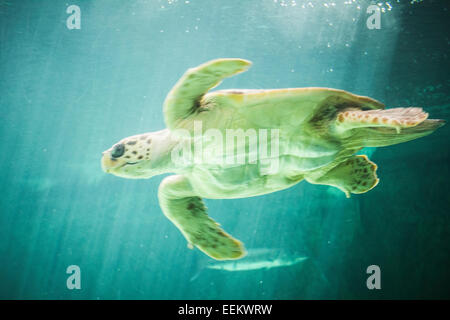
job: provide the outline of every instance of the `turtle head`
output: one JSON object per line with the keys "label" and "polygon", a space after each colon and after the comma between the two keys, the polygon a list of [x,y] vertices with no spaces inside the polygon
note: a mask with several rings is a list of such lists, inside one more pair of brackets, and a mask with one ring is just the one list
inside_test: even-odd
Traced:
{"label": "turtle head", "polygon": [[103,152],[101,161],[102,169],[106,172],[124,178],[133,178],[138,179],[143,178],[147,178],[170,171],[168,169],[171,163],[170,158],[170,135],[167,130],[162,130],[157,132],[142,134],[128,137],[121,140],[115,144],[110,148]]}
{"label": "turtle head", "polygon": [[126,178],[145,178],[149,177],[149,169],[151,160],[152,140],[151,134],[142,134],[125,138],[116,143],[110,148],[103,152],[101,162],[103,170],[107,173]]}

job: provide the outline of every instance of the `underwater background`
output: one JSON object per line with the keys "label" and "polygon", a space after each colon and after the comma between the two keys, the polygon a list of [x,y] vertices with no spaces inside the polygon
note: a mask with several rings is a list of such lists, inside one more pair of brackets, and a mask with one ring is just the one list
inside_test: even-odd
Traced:
{"label": "underwater background", "polygon": [[[237,271],[210,269],[216,262],[197,250],[189,250],[183,236],[161,212],[157,198],[157,188],[164,175],[147,180],[128,180],[105,174],[100,167],[100,153],[125,136],[164,129],[162,106],[165,96],[186,69],[215,58],[238,57],[253,61],[250,71],[224,81],[220,88],[255,88],[260,89],[315,86],[338,88],[379,99],[389,107],[423,106],[432,119],[450,119],[449,6],[448,1],[371,1],[331,0],[327,1],[275,0],[247,1],[167,0],[103,1],[0,0],[0,298],[11,299],[386,299],[450,298],[450,242],[449,145],[450,128],[448,124],[427,137],[390,147],[364,150],[378,166],[379,185],[370,192],[348,198],[338,189],[302,182],[289,189],[259,197],[230,200],[205,200],[211,216],[228,232],[245,243],[248,252],[266,252],[271,258],[281,255],[287,259],[309,257],[300,263],[279,267]],[[381,290],[368,290],[366,268],[377,264],[381,271]],[[81,289],[68,290],[66,268],[75,264],[81,269]],[[81,9],[81,29],[67,29],[67,7],[76,4]],[[365,11],[372,2],[381,9],[381,29],[369,29],[365,23],[371,14]]]}

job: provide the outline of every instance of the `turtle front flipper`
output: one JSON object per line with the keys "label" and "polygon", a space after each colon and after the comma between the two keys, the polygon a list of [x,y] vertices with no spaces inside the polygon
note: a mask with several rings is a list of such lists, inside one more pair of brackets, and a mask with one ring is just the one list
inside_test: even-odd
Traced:
{"label": "turtle front flipper", "polygon": [[166,125],[171,130],[176,128],[179,121],[184,119],[195,112],[200,105],[200,99],[207,91],[216,86],[225,78],[247,70],[252,62],[242,59],[216,59],[203,64],[195,68],[188,69],[175,85],[166,97],[163,108]]}
{"label": "turtle front flipper", "polygon": [[165,178],[160,185],[158,195],[160,205],[166,217],[174,223],[188,241],[189,246],[195,246],[212,258],[219,260],[238,259],[243,257],[246,253],[242,243],[225,232],[218,226],[220,225],[208,216],[206,208],[201,198],[195,195],[187,178],[181,175],[173,175]]}
{"label": "turtle front flipper", "polygon": [[350,197],[350,193],[358,194],[367,192],[376,186],[379,180],[376,174],[377,166],[364,155],[356,155],[339,164],[321,176],[315,178],[306,176],[305,178],[309,183],[328,185],[336,187],[343,191],[347,197]]}

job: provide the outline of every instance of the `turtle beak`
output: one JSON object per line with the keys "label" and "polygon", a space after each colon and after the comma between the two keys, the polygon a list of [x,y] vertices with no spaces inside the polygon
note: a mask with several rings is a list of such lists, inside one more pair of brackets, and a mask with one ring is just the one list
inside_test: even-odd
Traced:
{"label": "turtle beak", "polygon": [[116,159],[112,157],[109,151],[106,151],[102,153],[101,164],[102,170],[106,173],[111,173],[111,170],[123,166],[126,162],[120,159]]}

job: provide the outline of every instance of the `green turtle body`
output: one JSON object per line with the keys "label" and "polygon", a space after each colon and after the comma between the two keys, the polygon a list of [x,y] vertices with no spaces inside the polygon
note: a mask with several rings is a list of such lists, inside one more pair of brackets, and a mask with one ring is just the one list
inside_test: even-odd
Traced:
{"label": "green turtle body", "polygon": [[379,147],[409,141],[429,134],[442,125],[443,120],[427,120],[428,115],[420,107],[384,109],[383,104],[371,98],[355,95],[345,91],[326,88],[301,88],[262,90],[229,90],[209,91],[225,78],[247,70],[251,62],[241,59],[217,59],[188,70],[170,91],[165,101],[163,110],[167,129],[157,132],[141,134],[123,139],[102,154],[102,167],[106,172],[125,178],[147,178],[164,173],[176,173],[162,180],[158,193],[161,209],[187,239],[190,248],[196,247],[214,259],[238,259],[245,255],[243,244],[222,230],[217,223],[208,216],[202,198],[225,199],[256,196],[288,188],[303,180],[313,183],[337,187],[348,196],[352,193],[365,193],[378,183],[376,172],[377,166],[365,156],[354,155],[363,147]]}

